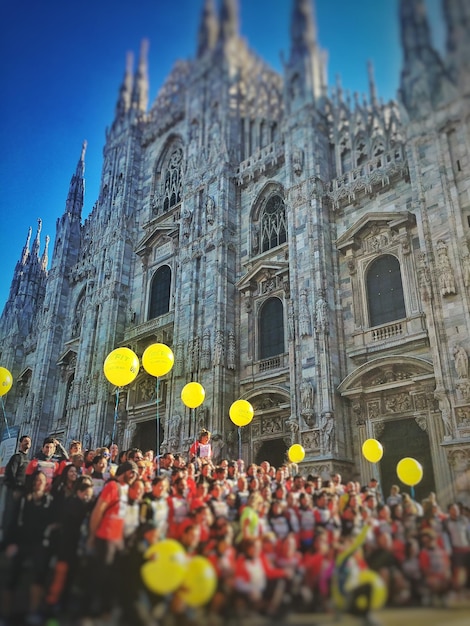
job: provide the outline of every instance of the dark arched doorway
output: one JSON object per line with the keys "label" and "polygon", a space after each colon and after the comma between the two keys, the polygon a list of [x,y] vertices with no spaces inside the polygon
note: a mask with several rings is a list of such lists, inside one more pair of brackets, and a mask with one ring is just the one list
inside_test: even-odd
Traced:
{"label": "dark arched doorway", "polygon": [[[132,439],[132,447],[136,447],[140,449],[144,452],[151,449],[156,453],[156,419],[152,419],[138,423]],[[163,426],[160,419],[160,433],[159,442],[162,443],[164,434]]]}
{"label": "dark arched doorway", "polygon": [[259,465],[263,461],[268,461],[272,466],[278,467],[285,463],[287,459],[287,446],[283,438],[264,441],[256,454],[255,463]]}
{"label": "dark arched doorway", "polygon": [[420,428],[414,419],[387,422],[383,433],[379,439],[383,446],[384,452],[380,465],[381,483],[385,499],[390,493],[391,484],[398,484],[403,492],[411,493],[411,487],[404,485],[399,479],[396,472],[397,463],[404,457],[410,457],[415,459],[423,466],[423,477],[420,483],[415,486],[415,499],[420,501],[428,496],[431,491],[435,491],[435,484],[428,434]]}

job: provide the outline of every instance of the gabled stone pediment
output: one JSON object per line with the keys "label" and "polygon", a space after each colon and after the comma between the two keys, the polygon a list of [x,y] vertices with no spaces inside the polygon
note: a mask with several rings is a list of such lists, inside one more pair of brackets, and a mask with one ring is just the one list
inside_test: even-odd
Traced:
{"label": "gabled stone pediment", "polygon": [[75,362],[76,361],[77,353],[72,349],[68,348],[59,358],[57,362],[58,367],[59,366],[68,366],[71,362]]}
{"label": "gabled stone pediment", "polygon": [[256,285],[265,280],[283,275],[288,271],[289,267],[287,262],[271,261],[261,260],[253,265],[245,275],[240,279],[236,285],[239,291],[243,291],[250,288],[255,285]]}
{"label": "gabled stone pediment", "polygon": [[362,217],[343,233],[336,241],[336,246],[344,255],[347,249],[351,248],[358,249],[360,246],[360,242],[366,233],[378,228],[397,229],[407,224],[412,225],[416,224],[416,219],[415,215],[407,211],[403,212],[378,212],[368,213]]}
{"label": "gabled stone pediment", "polygon": [[421,381],[434,381],[434,368],[432,363],[422,358],[397,355],[392,355],[374,359],[358,367],[343,380],[338,387],[338,392],[343,396],[350,396],[368,392],[379,387],[384,389],[388,387],[392,388],[409,385]]}
{"label": "gabled stone pediment", "polygon": [[142,256],[149,254],[150,250],[153,249],[160,239],[162,244],[172,241],[179,231],[179,223],[175,223],[172,219],[167,221],[160,223],[154,228],[144,237],[139,241],[136,247],[135,252],[137,255]]}

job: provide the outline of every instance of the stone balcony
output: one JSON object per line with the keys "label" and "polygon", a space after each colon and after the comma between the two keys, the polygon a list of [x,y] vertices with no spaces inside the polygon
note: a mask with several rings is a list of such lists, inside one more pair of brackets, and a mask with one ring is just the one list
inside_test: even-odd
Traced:
{"label": "stone balcony", "polygon": [[355,331],[352,335],[352,340],[353,344],[348,347],[347,352],[348,356],[354,359],[359,359],[373,353],[391,350],[400,351],[400,348],[405,346],[409,350],[409,344],[425,344],[428,340],[428,332],[427,332],[424,319],[422,315],[415,316],[367,329],[360,329]]}
{"label": "stone balcony", "polygon": [[169,311],[169,312],[156,318],[147,321],[141,324],[133,326],[127,328],[124,335],[124,342],[143,339],[149,336],[157,334],[160,330],[173,324],[174,322],[174,311]]}
{"label": "stone balcony", "polygon": [[273,142],[263,148],[259,149],[247,159],[241,162],[236,172],[236,178],[239,185],[241,185],[245,182],[253,179],[257,176],[265,172],[267,168],[277,164],[280,159],[284,157],[284,145],[280,142]]}
{"label": "stone balcony", "polygon": [[372,159],[360,167],[354,169],[331,181],[326,191],[326,196],[330,199],[333,209],[337,210],[344,206],[353,202],[361,195],[370,195],[378,190],[388,187],[394,179],[408,176],[408,168],[402,146],[397,147]]}

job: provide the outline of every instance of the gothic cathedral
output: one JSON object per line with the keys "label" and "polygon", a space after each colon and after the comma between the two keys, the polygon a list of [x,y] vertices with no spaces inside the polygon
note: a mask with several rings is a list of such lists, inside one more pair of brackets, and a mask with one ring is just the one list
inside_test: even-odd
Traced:
{"label": "gothic cathedral", "polygon": [[[371,67],[369,98],[350,98],[339,85],[328,89],[324,51],[318,45],[312,0],[292,0],[291,46],[280,75],[253,53],[239,33],[237,0],[222,0],[218,11],[213,0],[204,0],[194,59],[177,62],[149,108],[145,41],[136,68],[129,57],[112,124],[106,134],[100,193],[90,215],[83,221],[85,143],[59,220],[49,270],[47,248],[40,254],[40,226],[32,244],[30,231],[15,272],[0,323],[1,364],[12,372],[15,382],[8,398],[9,421],[33,436],[35,444],[51,433],[66,442],[79,437],[87,447],[109,444],[113,438],[122,447],[154,448],[158,437],[161,451],[186,452],[202,425],[211,431],[216,458],[237,458],[240,443],[244,461],[283,463],[291,443],[302,443],[306,453],[302,471],[328,476],[333,471],[364,482],[377,471],[385,494],[396,481],[396,463],[405,456],[420,461],[425,473],[415,492],[418,497],[435,490],[443,505],[455,499],[470,505],[470,26],[470,3],[442,0],[447,30],[446,52],[440,56],[433,48],[423,0],[399,0],[403,63],[398,102],[383,103],[377,96]],[[148,345],[158,342],[170,345],[176,358],[172,371],[157,382],[142,369],[133,383],[116,391],[103,375],[103,362],[112,349],[126,345],[140,357]],[[229,406],[238,398],[249,400],[256,412],[252,423],[238,432],[228,417]],[[181,390],[188,381],[200,381],[206,392],[204,404],[189,410],[181,401]],[[384,446],[383,460],[375,468],[361,455],[362,443],[372,437]]]}

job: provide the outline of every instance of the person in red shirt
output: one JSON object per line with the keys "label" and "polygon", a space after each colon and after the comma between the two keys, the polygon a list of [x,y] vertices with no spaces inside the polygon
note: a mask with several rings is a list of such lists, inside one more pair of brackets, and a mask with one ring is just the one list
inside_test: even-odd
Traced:
{"label": "person in red shirt", "polygon": [[202,459],[210,460],[212,457],[212,449],[211,445],[210,440],[211,433],[206,429],[202,429],[199,434],[198,439],[194,442],[190,448],[189,453],[189,459],[191,460],[195,457]]}
{"label": "person in red shirt", "polygon": [[137,479],[138,471],[136,463],[132,461],[127,461],[118,467],[115,477],[106,483],[98,498],[90,517],[88,547],[93,552],[93,562],[91,567],[90,588],[92,599],[90,606],[92,615],[101,615],[108,616],[113,606],[116,590],[118,589],[119,569],[116,565],[118,556],[124,548],[124,524],[128,501],[128,487]]}

